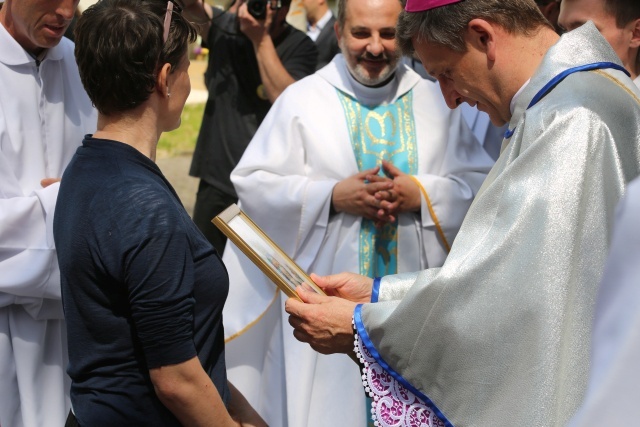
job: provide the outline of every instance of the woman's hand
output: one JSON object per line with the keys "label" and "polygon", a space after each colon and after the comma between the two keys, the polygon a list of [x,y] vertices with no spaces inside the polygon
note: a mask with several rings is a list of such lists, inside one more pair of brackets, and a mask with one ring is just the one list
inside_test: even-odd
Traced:
{"label": "woman's hand", "polygon": [[210,377],[205,372],[197,356],[182,363],[149,369],[150,377],[159,400],[172,412],[182,425],[193,427],[236,427],[242,425],[231,417]]}
{"label": "woman's hand", "polygon": [[266,423],[257,412],[250,404],[242,394],[232,383],[228,382],[228,384],[231,394],[231,398],[228,404],[228,409],[230,414],[234,421],[238,423],[239,426],[248,427],[267,427]]}

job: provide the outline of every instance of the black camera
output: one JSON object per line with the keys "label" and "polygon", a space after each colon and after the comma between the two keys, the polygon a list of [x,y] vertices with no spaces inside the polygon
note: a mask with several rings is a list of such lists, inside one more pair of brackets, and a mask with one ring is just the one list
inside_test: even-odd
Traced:
{"label": "black camera", "polygon": [[270,0],[247,0],[247,7],[248,11],[254,18],[258,20],[262,20],[266,18],[267,8]]}
{"label": "black camera", "polygon": [[271,7],[272,10],[277,10],[282,8],[282,4],[281,0],[247,0],[247,9],[251,16],[258,20],[265,20],[267,12],[267,7]]}

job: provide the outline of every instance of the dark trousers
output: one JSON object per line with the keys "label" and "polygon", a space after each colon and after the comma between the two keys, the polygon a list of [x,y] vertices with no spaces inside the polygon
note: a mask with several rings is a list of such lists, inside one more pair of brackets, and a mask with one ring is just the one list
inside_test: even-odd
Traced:
{"label": "dark trousers", "polygon": [[70,410],[67,418],[64,427],[80,427],[75,416],[74,415],[71,410]]}
{"label": "dark trousers", "polygon": [[193,221],[202,232],[207,239],[216,249],[222,257],[227,237],[210,221],[217,215],[229,206],[230,204],[237,203],[238,200],[236,196],[228,194],[211,185],[203,180],[200,180],[193,215]]}

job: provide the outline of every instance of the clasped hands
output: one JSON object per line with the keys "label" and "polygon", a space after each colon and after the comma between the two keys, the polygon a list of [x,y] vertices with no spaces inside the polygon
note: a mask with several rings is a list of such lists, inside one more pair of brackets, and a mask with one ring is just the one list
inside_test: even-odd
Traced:
{"label": "clasped hands", "polygon": [[336,275],[324,276],[311,275],[312,280],[326,292],[326,296],[298,287],[296,291],[303,302],[290,297],[285,304],[285,309],[289,315],[289,323],[294,329],[293,335],[298,340],[309,344],[315,350],[322,354],[343,353],[349,353],[353,351],[354,346],[353,342],[352,315],[357,304],[370,302],[373,282],[371,278],[352,273],[341,273]]}
{"label": "clasped hands", "polygon": [[[381,226],[389,222],[394,222],[400,213],[420,210],[421,204],[420,190],[411,177],[401,171],[390,162],[383,160],[382,165],[356,174],[339,182],[333,189],[332,200],[333,206],[336,212],[344,212],[375,221],[377,226]],[[385,176],[378,175],[381,166]]]}
{"label": "clasped hands", "polygon": [[[294,337],[298,340],[309,344],[315,350],[322,354],[343,353],[352,353],[354,346],[352,318],[356,305],[370,302],[373,284],[373,279],[353,273],[341,273],[336,275],[324,276],[310,275],[314,282],[326,292],[326,296],[298,287],[296,290],[302,302],[290,297],[285,304],[285,309],[289,315],[289,322],[294,330]],[[361,172],[341,181],[334,187],[332,197],[333,208],[338,212],[344,212],[369,219],[374,220],[378,226],[395,221],[400,212],[419,211],[421,204],[420,189],[410,176],[401,171],[388,161],[383,161],[381,166],[385,176],[379,176],[380,166]]]}

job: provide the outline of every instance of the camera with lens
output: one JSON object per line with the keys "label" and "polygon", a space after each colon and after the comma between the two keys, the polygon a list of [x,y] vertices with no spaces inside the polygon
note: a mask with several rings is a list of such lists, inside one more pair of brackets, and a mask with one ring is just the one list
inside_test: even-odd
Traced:
{"label": "camera with lens", "polygon": [[265,20],[267,12],[267,7],[270,7],[274,10],[280,9],[282,6],[280,0],[275,1],[273,0],[247,0],[247,9],[251,16],[258,20]]}
{"label": "camera with lens", "polygon": [[247,0],[247,7],[248,11],[256,20],[262,20],[266,18],[267,8],[269,4],[269,0]]}

